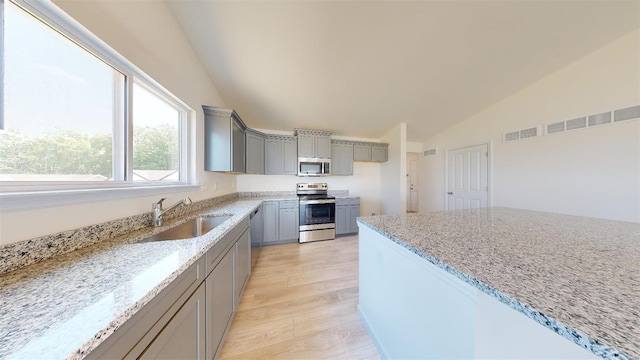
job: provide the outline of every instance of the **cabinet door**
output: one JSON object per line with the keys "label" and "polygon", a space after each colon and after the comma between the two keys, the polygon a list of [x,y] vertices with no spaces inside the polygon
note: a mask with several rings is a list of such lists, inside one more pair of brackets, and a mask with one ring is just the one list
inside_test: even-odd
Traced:
{"label": "cabinet door", "polygon": [[354,153],[353,160],[358,161],[370,161],[371,159],[371,146],[367,145],[354,145]]}
{"label": "cabinet door", "polygon": [[348,212],[347,210],[348,206],[340,206],[336,205],[335,210],[335,229],[336,235],[340,235],[344,234],[349,233],[348,222]]}
{"label": "cabinet door", "polygon": [[315,157],[315,136],[308,134],[302,134],[298,133],[298,142],[297,140],[298,156],[301,157],[307,157],[311,158]]}
{"label": "cabinet door", "polygon": [[297,141],[293,140],[283,140],[282,145],[283,156],[282,154],[283,162],[283,174],[290,174],[297,175],[297,162],[298,158],[297,147]]}
{"label": "cabinet door", "polygon": [[245,286],[250,274],[251,268],[251,250],[250,231],[246,230],[241,236],[235,245],[236,252],[235,253],[236,257],[234,278],[235,284],[235,309],[238,306]]}
{"label": "cabinet door", "polygon": [[279,241],[279,207],[278,202],[272,201],[264,202],[263,205],[264,234],[263,241],[265,243]]}
{"label": "cabinet door", "polygon": [[371,149],[371,160],[374,161],[385,162],[388,160],[388,156],[387,151],[388,151],[387,147],[372,146]]}
{"label": "cabinet door", "polygon": [[322,135],[315,135],[315,157],[320,158],[331,158],[331,137]]}
{"label": "cabinet door", "polygon": [[[234,283],[233,279],[234,265],[234,248],[231,248],[208,277],[205,282],[206,286],[206,358],[213,359],[218,352],[227,327],[234,311]],[[197,357],[190,357],[194,359]]]}
{"label": "cabinet door", "polygon": [[284,209],[280,209],[279,214],[279,223],[280,239],[281,241],[290,240],[297,240],[299,237],[299,208],[286,208]]}
{"label": "cabinet door", "polygon": [[273,139],[265,139],[265,174],[281,174],[283,171],[283,155],[282,157],[283,149],[283,144],[281,140]]}
{"label": "cabinet door", "polygon": [[200,320],[205,314],[205,286],[201,284],[190,298],[185,303],[145,350],[139,358],[146,359],[202,359],[205,355],[205,329],[204,322]]}
{"label": "cabinet door", "polygon": [[331,175],[353,175],[353,145],[339,144],[332,144],[332,155],[331,153],[332,170]]}
{"label": "cabinet door", "polygon": [[246,135],[246,173],[251,174],[265,174],[265,141],[264,137],[247,132]]}
{"label": "cabinet door", "polygon": [[232,161],[233,167],[232,171],[235,172],[243,173],[246,171],[245,162],[245,134],[243,129],[237,120],[233,117],[232,126],[232,136],[233,140],[232,145],[233,150],[232,153]]}
{"label": "cabinet door", "polygon": [[358,231],[357,223],[357,219],[360,215],[360,206],[358,205],[351,205],[349,206],[348,207],[348,221],[349,227],[348,232],[351,233],[357,233]]}

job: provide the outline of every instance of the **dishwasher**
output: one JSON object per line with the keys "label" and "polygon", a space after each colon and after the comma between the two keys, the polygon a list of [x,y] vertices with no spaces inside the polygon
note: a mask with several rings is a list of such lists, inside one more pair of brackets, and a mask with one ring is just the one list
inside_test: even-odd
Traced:
{"label": "dishwasher", "polygon": [[263,242],[263,220],[262,203],[258,208],[251,213],[250,218],[250,224],[251,250],[251,269],[253,270],[259,256]]}

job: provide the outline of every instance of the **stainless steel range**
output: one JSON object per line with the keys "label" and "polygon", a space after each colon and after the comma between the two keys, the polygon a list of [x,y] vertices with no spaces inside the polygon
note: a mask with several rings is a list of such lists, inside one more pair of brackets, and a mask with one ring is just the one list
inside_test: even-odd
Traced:
{"label": "stainless steel range", "polygon": [[335,238],[335,197],[327,196],[328,188],[327,183],[299,183],[297,186],[297,194],[299,198],[299,221],[300,231],[299,242],[303,243],[322,240],[329,240]]}

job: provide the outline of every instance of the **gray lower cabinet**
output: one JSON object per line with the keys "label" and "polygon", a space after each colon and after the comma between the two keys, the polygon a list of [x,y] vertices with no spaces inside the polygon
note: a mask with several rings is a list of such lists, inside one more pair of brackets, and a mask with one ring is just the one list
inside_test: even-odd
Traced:
{"label": "gray lower cabinet", "polygon": [[299,238],[299,208],[298,207],[294,208],[279,208],[279,229],[280,241],[297,241]]}
{"label": "gray lower cabinet", "polygon": [[236,296],[234,293],[234,280],[233,276],[234,268],[234,252],[232,247],[226,254],[213,270],[206,280],[206,314],[205,319],[207,339],[206,340],[206,359],[213,359],[220,349],[227,328],[230,324],[234,309],[234,300]]}
{"label": "gray lower cabinet", "polygon": [[239,304],[240,298],[249,278],[251,270],[251,244],[250,231],[246,230],[235,245],[235,267],[234,282],[235,280],[234,289],[236,298],[234,302],[235,304]]}
{"label": "gray lower cabinet", "polygon": [[359,215],[360,217],[360,198],[348,198],[344,199],[336,199],[336,211],[335,215],[336,231],[336,235],[341,235],[354,234],[358,232],[358,229],[356,220]]}
{"label": "gray lower cabinet", "polygon": [[265,165],[264,174],[297,174],[297,139],[293,136],[265,135]]}
{"label": "gray lower cabinet", "polygon": [[248,216],[232,229],[199,259],[88,355],[88,359],[118,358],[123,359],[214,359],[218,354],[234,313],[250,274],[251,252],[249,221]]}
{"label": "gray lower cabinet", "polygon": [[338,141],[333,141],[332,144],[331,167],[332,165],[331,175],[353,175],[353,165],[354,149],[354,145],[346,143],[342,143]]}
{"label": "gray lower cabinet", "polygon": [[139,358],[144,359],[202,359],[205,355],[205,323],[199,320],[205,317],[205,287],[202,283],[194,293],[182,306],[166,326],[161,331],[146,349]]}
{"label": "gray lower cabinet", "polygon": [[265,174],[265,139],[263,134],[251,129],[247,129],[245,142],[246,148],[245,157],[246,155],[246,174]]}
{"label": "gray lower cabinet", "polygon": [[263,203],[264,219],[264,244],[273,244],[298,241],[299,237],[299,205],[298,200],[284,200],[280,201],[268,201]]}

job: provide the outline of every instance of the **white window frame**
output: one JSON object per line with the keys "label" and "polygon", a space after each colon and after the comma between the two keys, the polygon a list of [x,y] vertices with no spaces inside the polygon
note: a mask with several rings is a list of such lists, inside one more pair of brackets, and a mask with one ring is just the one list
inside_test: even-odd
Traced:
{"label": "white window frame", "polygon": [[[60,182],[0,182],[0,213],[28,209],[87,203],[103,200],[109,200],[198,190],[195,174],[195,111],[146,74],[50,1],[26,0],[0,0],[0,22],[4,27],[4,1],[11,2],[36,16],[45,23],[100,59],[124,75],[127,95],[124,102],[122,110],[126,109],[124,126],[116,126],[114,130],[114,171],[118,172],[124,169],[124,173],[114,173],[114,178],[126,179],[101,182],[78,181]],[[180,182],[133,182],[133,150],[133,138],[124,133],[132,134],[133,85],[134,81],[179,110],[180,158]],[[5,62],[0,54],[0,66]],[[0,71],[0,79],[3,75],[4,66]],[[0,119],[0,130],[2,127],[2,113]]]}

